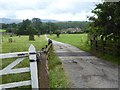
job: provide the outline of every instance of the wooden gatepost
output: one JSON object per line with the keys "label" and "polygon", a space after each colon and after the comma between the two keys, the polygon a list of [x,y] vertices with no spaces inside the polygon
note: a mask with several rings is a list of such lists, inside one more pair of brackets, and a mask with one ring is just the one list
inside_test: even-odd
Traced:
{"label": "wooden gatepost", "polygon": [[50,44],[47,46],[47,44],[45,50],[43,47],[42,49],[37,55],[38,61],[37,65],[38,63],[38,76],[39,86],[40,88],[44,88],[49,89],[49,83],[48,70],[48,55],[49,51],[52,46],[52,43]]}

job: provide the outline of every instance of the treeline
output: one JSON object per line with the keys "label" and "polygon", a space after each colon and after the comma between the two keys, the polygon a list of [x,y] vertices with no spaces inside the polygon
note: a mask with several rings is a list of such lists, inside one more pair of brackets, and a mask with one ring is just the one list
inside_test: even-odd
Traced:
{"label": "treeline", "polygon": [[56,23],[61,30],[63,29],[74,28],[80,28],[81,30],[81,32],[89,32],[89,26],[90,22],[84,21],[79,22],[81,21],[69,21],[67,22],[60,22]]}
{"label": "treeline", "polygon": [[59,32],[64,29],[73,28],[80,28],[82,32],[86,32],[90,31],[88,29],[89,22],[72,21],[64,22],[53,22],[55,23],[51,22],[42,22],[41,19],[37,18],[33,18],[32,20],[26,19],[27,20],[23,20],[23,22],[16,24],[17,23],[7,24],[2,23],[2,29],[4,29],[7,31],[5,32],[13,33],[19,35],[29,35],[31,33],[40,35],[38,34],[46,34],[44,33],[50,34],[55,33],[59,31]]}

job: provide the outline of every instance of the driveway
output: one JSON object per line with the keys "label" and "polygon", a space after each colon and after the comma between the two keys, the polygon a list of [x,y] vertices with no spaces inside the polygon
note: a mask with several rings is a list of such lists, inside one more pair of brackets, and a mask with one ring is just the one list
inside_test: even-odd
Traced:
{"label": "driveway", "polygon": [[118,66],[106,61],[100,59],[92,55],[91,54],[81,50],[71,45],[59,42],[53,40],[53,42],[54,48],[56,53],[60,59],[60,61],[61,61],[67,77],[68,77],[70,84],[70,88],[118,88]]}

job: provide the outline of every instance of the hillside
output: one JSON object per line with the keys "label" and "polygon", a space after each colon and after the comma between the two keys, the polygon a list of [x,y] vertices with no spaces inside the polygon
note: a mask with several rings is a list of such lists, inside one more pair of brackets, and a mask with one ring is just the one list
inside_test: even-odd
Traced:
{"label": "hillside", "polygon": [[[19,23],[23,21],[22,19],[14,19],[4,18],[0,18],[0,23],[10,24],[11,23]],[[47,19],[43,19],[40,21],[45,22],[59,22],[57,20]]]}
{"label": "hillside", "polygon": [[19,23],[23,21],[20,19],[14,19],[4,18],[0,18],[0,23],[10,24],[11,23]]}

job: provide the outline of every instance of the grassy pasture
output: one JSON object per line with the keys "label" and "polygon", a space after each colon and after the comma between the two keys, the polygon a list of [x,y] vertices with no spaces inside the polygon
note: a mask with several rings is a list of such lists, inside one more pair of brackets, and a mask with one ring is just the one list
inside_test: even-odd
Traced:
{"label": "grassy pasture", "polygon": [[54,40],[66,43],[70,44],[79,48],[85,51],[89,51],[90,49],[89,45],[88,44],[88,38],[87,34],[60,34],[60,37],[58,38],[57,39],[56,35],[50,35],[52,36],[48,35],[48,37]]}
{"label": "grassy pasture", "polygon": [[[4,53],[17,52],[28,51],[28,49],[31,43],[32,44],[35,46],[36,50],[36,51],[41,50],[42,47],[46,47],[44,46],[48,43],[47,42],[44,37],[45,36],[41,36],[39,39],[36,35],[35,38],[37,40],[33,41],[29,41],[28,39],[28,36],[20,36],[22,37],[14,36],[12,37],[14,41],[15,42],[9,43],[8,40],[10,38],[9,35],[4,35],[2,36],[3,40],[1,43],[2,45],[2,52],[0,53]],[[12,59],[14,58],[9,58],[7,59],[2,59],[2,67],[0,68],[3,68],[15,60],[17,58]],[[21,63],[14,67],[16,68],[25,66],[29,66],[29,62],[28,64],[29,61],[27,57],[26,59],[21,62]]]}
{"label": "grassy pasture", "polygon": [[0,29],[0,32],[6,32],[6,30],[2,29]]}
{"label": "grassy pasture", "polygon": [[27,40],[30,38],[27,36],[22,36],[18,37],[20,36],[16,36],[10,37],[14,40],[13,41],[12,43],[9,43],[8,39],[10,38],[9,35],[3,35],[2,38],[2,53],[15,52],[29,51],[28,50],[29,46],[32,44],[33,44],[38,52],[39,49],[40,51],[42,47],[46,47],[44,46],[48,43],[47,42],[44,37],[45,36],[41,36],[40,38],[36,36],[35,37],[35,41],[31,41]]}
{"label": "grassy pasture", "polygon": [[[47,42],[43,35],[42,34],[40,38],[36,36],[35,37],[35,41],[29,41],[29,37],[28,36],[24,36],[18,37],[20,36],[14,36],[12,37],[13,41],[14,42],[10,43],[8,41],[9,37],[10,39],[9,35],[3,35],[1,39],[2,39],[2,42],[0,43],[2,46],[2,50],[1,54],[2,53],[17,52],[28,51],[29,46],[32,44],[35,46],[36,50],[37,51],[41,50],[41,48],[45,47],[46,44],[47,46]],[[12,74],[8,75],[2,75],[2,77],[0,77],[1,82],[2,81],[1,83],[4,83],[2,84],[6,83],[15,82],[27,80],[30,80],[30,74],[29,72],[27,73]],[[29,60],[27,56],[23,61],[14,67],[12,68],[20,68],[29,67]],[[2,61],[0,61],[2,63],[1,68],[2,69],[12,62],[16,60],[18,58],[10,58],[6,59],[2,59]],[[30,88],[30,86],[26,86],[23,88]],[[20,86],[19,88],[21,88]],[[15,89],[17,89],[16,87]]]}

